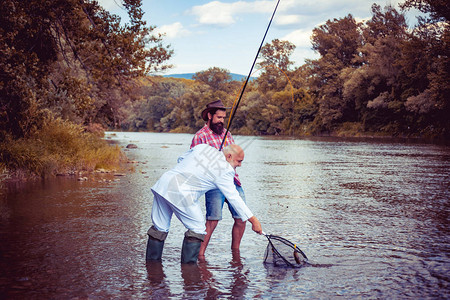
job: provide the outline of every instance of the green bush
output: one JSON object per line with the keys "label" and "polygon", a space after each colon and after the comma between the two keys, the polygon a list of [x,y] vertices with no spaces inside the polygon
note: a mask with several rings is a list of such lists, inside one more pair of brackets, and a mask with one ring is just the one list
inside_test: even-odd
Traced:
{"label": "green bush", "polygon": [[51,119],[43,122],[45,125],[30,136],[26,138],[14,139],[7,135],[3,142],[0,142],[0,165],[4,166],[11,172],[25,173],[29,176],[41,176],[43,177],[55,175],[61,173],[66,174],[70,172],[81,171],[92,171],[98,168],[117,169],[124,158],[124,155],[118,146],[111,146],[95,133],[86,132],[83,127],[60,119]]}

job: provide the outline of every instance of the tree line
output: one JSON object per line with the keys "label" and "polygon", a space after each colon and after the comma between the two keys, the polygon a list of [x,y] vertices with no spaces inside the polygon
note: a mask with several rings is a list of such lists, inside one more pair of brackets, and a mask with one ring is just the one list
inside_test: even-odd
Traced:
{"label": "tree line", "polygon": [[[31,1],[4,0],[0,14],[0,141],[31,137],[48,123],[59,120],[90,128],[95,124],[112,129],[161,131],[166,132],[192,132],[204,125],[199,115],[205,104],[219,98],[231,107],[242,86],[242,82],[232,81],[228,70],[215,67],[196,73],[193,80],[174,79],[151,75],[171,67],[168,63],[173,53],[171,46],[164,44],[163,36],[155,33],[155,26],[148,26],[142,19],[142,0],[122,0],[123,8],[128,12],[129,22],[124,24],[117,15],[110,14],[95,1],[87,0]],[[259,77],[248,84],[232,125],[233,132],[244,134],[317,135],[324,134],[372,134],[408,136],[449,137],[449,120],[449,6],[443,0],[405,0],[399,13],[392,5],[382,8],[374,3],[370,20],[359,22],[350,14],[341,18],[330,20],[314,29],[311,37],[312,47],[321,57],[307,61],[302,66],[295,66],[290,57],[296,47],[288,41],[274,40],[262,47],[257,67],[262,72]],[[414,28],[407,28],[404,11],[412,8],[419,9],[423,14]]]}
{"label": "tree line", "polygon": [[[418,1],[408,0],[401,5],[401,13],[391,6],[383,8],[375,4],[371,8],[372,18],[360,23],[350,14],[338,19],[329,20],[324,24],[314,29],[311,37],[312,47],[321,57],[307,62],[295,68],[290,56],[296,47],[292,43],[276,39],[264,45],[261,51],[257,68],[261,70],[261,76],[248,84],[232,125],[233,132],[244,134],[317,135],[329,134],[348,135],[374,135],[445,138],[450,136],[449,100],[450,96],[449,23],[449,6],[441,1]],[[204,124],[199,115],[205,104],[219,98],[230,107],[241,90],[242,82],[231,81],[229,70],[213,67],[207,70],[196,73],[192,81],[157,77],[152,77],[142,81],[140,91],[141,101],[128,102],[122,108],[123,121],[120,125],[123,130],[145,130],[169,132],[193,132]],[[409,28],[405,19],[405,11],[412,8],[420,9],[424,13],[414,28]]]}

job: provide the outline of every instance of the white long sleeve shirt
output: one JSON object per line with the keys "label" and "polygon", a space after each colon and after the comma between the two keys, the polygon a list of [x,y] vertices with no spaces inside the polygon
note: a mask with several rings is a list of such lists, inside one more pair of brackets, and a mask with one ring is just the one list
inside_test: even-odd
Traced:
{"label": "white long sleeve shirt", "polygon": [[219,188],[236,211],[241,219],[245,221],[252,217],[253,214],[239,195],[234,183],[235,170],[226,160],[224,154],[216,149],[206,144],[201,144],[192,148],[188,151],[178,158],[178,164],[170,170],[164,173],[151,189],[160,195],[177,207],[187,207],[193,205],[198,205],[198,199],[209,190]]}

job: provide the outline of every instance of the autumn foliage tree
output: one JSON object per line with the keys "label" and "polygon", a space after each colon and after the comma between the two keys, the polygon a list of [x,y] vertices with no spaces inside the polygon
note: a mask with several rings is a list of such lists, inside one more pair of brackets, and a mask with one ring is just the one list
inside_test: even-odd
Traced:
{"label": "autumn foliage tree", "polygon": [[[448,5],[442,0],[408,0],[400,6],[404,9],[415,8],[421,10],[423,14],[415,28],[408,27],[404,13],[391,6],[382,7],[376,4],[371,6],[371,19],[359,22],[351,15],[330,20],[314,29],[311,37],[312,47],[321,57],[309,60],[297,67],[290,58],[296,46],[288,41],[274,39],[262,47],[256,66],[260,73],[258,78],[249,81],[233,121],[231,129],[233,133],[267,135],[370,135],[420,137],[448,137],[450,133],[449,100],[450,75]],[[178,81],[174,79],[158,79],[158,89],[165,84],[173,87],[169,93],[159,92],[151,85],[154,92],[135,113],[137,124],[152,124],[148,130],[195,132],[205,123],[200,118],[200,113],[206,103],[219,98],[229,107],[240,93],[242,82],[232,81],[228,70],[215,67],[196,73],[192,81]]]}
{"label": "autumn foliage tree", "polygon": [[17,137],[26,136],[41,126],[43,121],[49,116],[60,117],[80,123],[99,122],[115,126],[118,122],[118,114],[121,100],[133,97],[133,85],[136,78],[169,67],[163,63],[172,55],[172,50],[162,44],[162,36],[153,34],[154,27],[148,27],[142,19],[141,0],[124,0],[123,4],[128,13],[130,22],[122,25],[120,18],[107,12],[95,1],[83,0],[35,1],[4,0],[0,14],[0,71],[0,129],[3,134],[11,134]]}
{"label": "autumn foliage tree", "polygon": [[431,15],[419,18],[419,24],[412,32],[407,26],[404,15],[391,6],[383,8],[376,4],[372,5],[372,18],[364,23],[357,23],[350,15],[342,19],[336,19],[314,29],[312,38],[313,48],[321,55],[320,59],[308,61],[308,86],[317,99],[319,108],[315,123],[324,130],[332,131],[337,130],[346,122],[360,123],[362,131],[384,133],[390,135],[410,135],[445,136],[450,128],[448,119],[449,83],[448,21],[445,17],[448,13],[440,1],[406,1],[402,7],[407,8],[415,7]]}
{"label": "autumn foliage tree", "polygon": [[446,1],[436,0],[407,0],[400,6],[404,9],[417,8],[426,15],[420,17],[418,25],[404,44],[402,57],[397,61],[404,71],[408,73],[408,78],[405,82],[403,95],[406,99],[405,104],[407,111],[411,113],[411,125],[415,130],[430,135],[450,137],[450,21],[450,7]]}
{"label": "autumn foliage tree", "polygon": [[[394,126],[393,122],[404,118],[405,109],[401,98],[403,73],[397,62],[402,52],[402,43],[407,37],[407,26],[404,16],[396,11],[393,7],[387,6],[383,12],[380,6],[373,4],[372,9],[373,17],[361,26],[363,43],[358,49],[359,55],[353,60],[360,63],[343,70],[341,77],[343,81],[343,100],[352,106],[354,114],[348,121],[361,121],[366,129],[376,131],[385,126]],[[403,122],[398,122],[396,126],[401,126]],[[394,128],[400,131],[401,128]]]}
{"label": "autumn foliage tree", "polygon": [[343,69],[351,67],[357,67],[360,63],[357,58],[360,54],[359,49],[362,45],[362,39],[360,33],[360,24],[358,24],[351,14],[343,18],[331,20],[313,30],[312,41],[313,49],[318,52],[321,56],[318,60],[312,61],[310,70],[313,74],[311,84],[311,90],[315,95],[319,104],[318,116],[324,129],[329,130],[336,124],[347,118],[352,118],[353,110],[352,104],[343,99],[343,79],[341,76]]}

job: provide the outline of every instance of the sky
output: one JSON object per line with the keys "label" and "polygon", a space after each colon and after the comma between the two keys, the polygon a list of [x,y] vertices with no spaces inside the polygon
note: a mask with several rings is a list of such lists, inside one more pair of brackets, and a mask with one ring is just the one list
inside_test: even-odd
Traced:
{"label": "sky", "polygon": [[[144,19],[148,25],[156,26],[155,32],[164,33],[163,42],[166,45],[170,44],[175,53],[167,63],[174,65],[173,68],[158,75],[188,73],[193,73],[206,70],[213,67],[223,68],[232,73],[248,75],[277,2],[277,0],[263,1],[240,1],[224,0],[220,1],[192,0],[143,0]],[[305,59],[316,59],[320,57],[313,51],[310,39],[313,29],[323,24],[328,20],[339,19],[351,14],[358,21],[366,20],[371,18],[371,7],[374,2],[383,7],[390,4],[400,11],[398,5],[402,0],[383,1],[363,0],[281,0],[264,43],[270,43],[273,39],[286,40],[294,44],[296,48],[290,58],[294,63],[294,67],[302,66]],[[127,21],[126,12],[121,5],[121,0],[97,0],[100,4],[111,13],[121,16],[123,21]],[[414,11],[406,14],[408,24],[415,24]]]}

